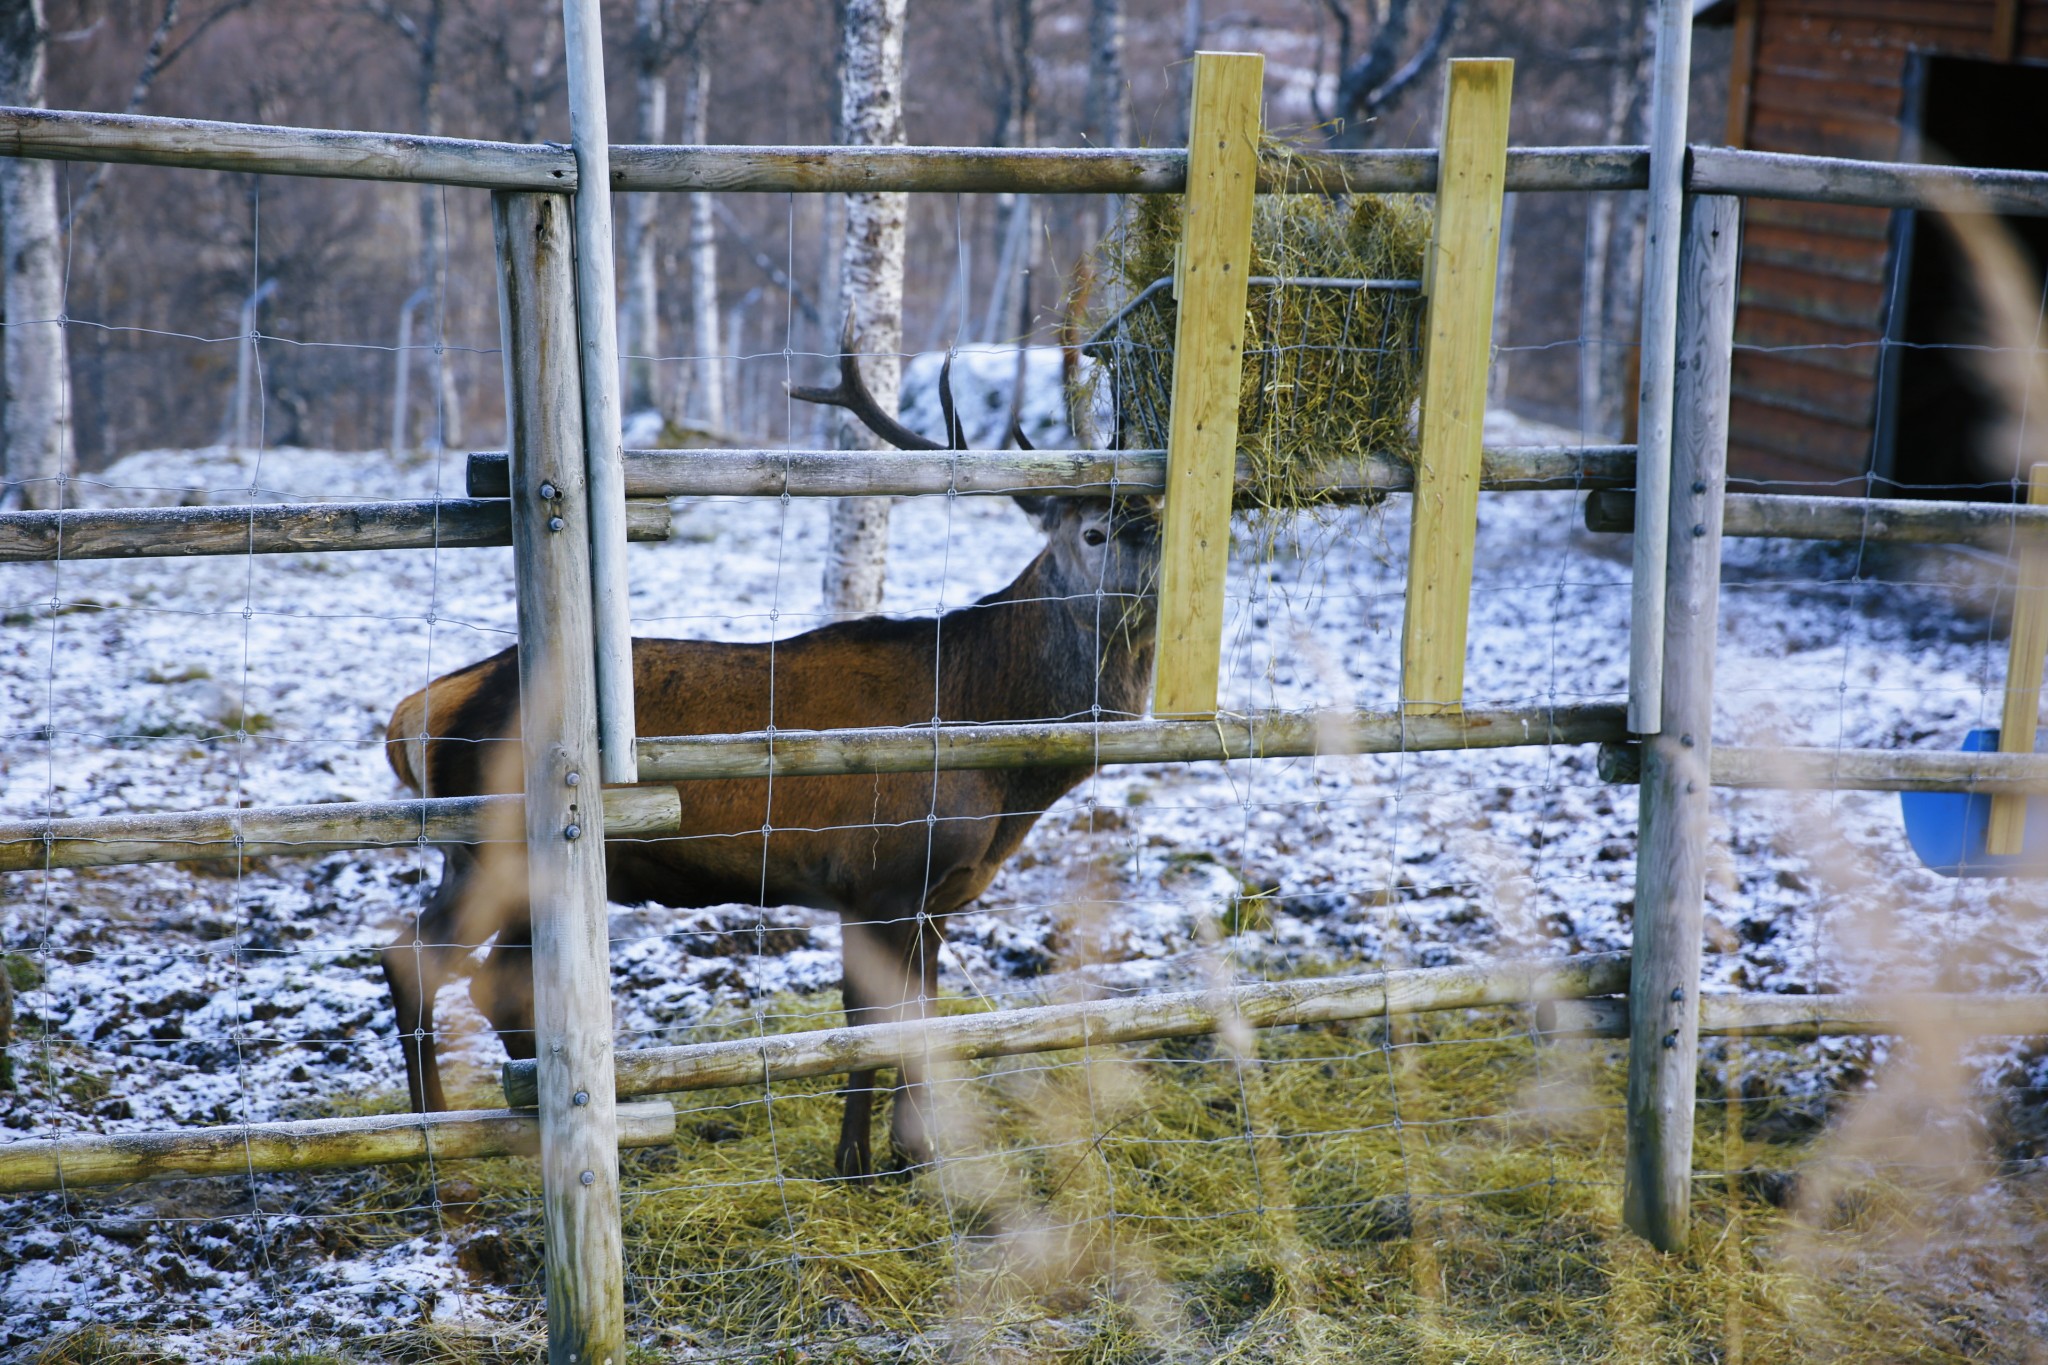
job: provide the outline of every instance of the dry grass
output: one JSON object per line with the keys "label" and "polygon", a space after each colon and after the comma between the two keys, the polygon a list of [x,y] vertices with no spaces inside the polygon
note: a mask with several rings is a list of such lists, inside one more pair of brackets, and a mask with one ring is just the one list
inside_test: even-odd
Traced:
{"label": "dry grass", "polygon": [[[1245,1059],[1210,1038],[976,1065],[944,1086],[946,1157],[936,1168],[862,1187],[829,1179],[840,1104],[824,1081],[682,1096],[678,1145],[626,1156],[629,1308],[645,1359],[1115,1361],[1597,1361],[2036,1360],[2030,1239],[1984,1236],[1983,1212],[1910,1161],[1835,1163],[1818,1209],[1793,1173],[1814,1159],[1821,1111],[1771,1081],[1773,1068],[1807,1074],[1796,1049],[1743,1045],[1744,1103],[1703,1090],[1698,1165],[1739,1174],[1701,1180],[1693,1245],[1682,1257],[1657,1254],[1623,1231],[1619,1213],[1621,1063],[1618,1044],[1532,1042],[1515,1011],[1265,1032]],[[495,1161],[463,1173],[474,1225],[504,1228],[523,1266],[537,1258],[530,1165]],[[2004,1183],[2005,1230],[2037,1225],[2039,1190],[2020,1177]],[[824,1022],[829,1001],[781,1002],[779,1028]],[[460,1342],[414,1343],[400,1355],[459,1360]]]}
{"label": "dry grass", "polygon": [[[1314,502],[1317,472],[1372,451],[1406,454],[1412,449],[1415,406],[1420,385],[1419,302],[1415,294],[1301,286],[1253,286],[1248,299],[1238,447],[1253,469],[1253,502],[1269,514],[1296,512]],[[1410,280],[1419,279],[1431,228],[1427,200],[1406,196],[1332,196],[1307,194],[1262,197],[1256,202],[1252,246],[1254,276]],[[1114,401],[1127,446],[1165,446],[1177,306],[1164,290],[1126,314],[1098,352],[1115,370]],[[1103,245],[1101,274],[1121,284],[1121,298],[1131,299],[1155,281],[1171,275],[1181,231],[1180,196],[1133,196],[1126,219]],[[1286,155],[1285,144],[1270,144],[1269,154]]]}
{"label": "dry grass", "polygon": [[[840,1104],[826,1080],[679,1096],[679,1142],[625,1155],[629,1314],[638,1360],[1090,1362],[1263,1361],[2018,1361],[2039,1359],[2041,1188],[2025,1166],[1962,1182],[1908,1142],[1888,1155],[1829,1148],[1852,1122],[1794,1083],[1812,1078],[1812,1050],[1758,1043],[1724,1046],[1704,1074],[1736,1080],[1740,1104],[1703,1082],[1697,1166],[1737,1174],[1700,1180],[1691,1248],[1667,1258],[1627,1235],[1620,1221],[1620,1045],[1531,1040],[1521,1011],[1486,1011],[1261,1033],[1242,1047],[1207,1038],[979,1063],[943,1085],[944,1158],[935,1168],[862,1186],[829,1179]],[[366,1212],[349,1223],[364,1249],[417,1234],[436,1217],[475,1278],[537,1296],[540,1253],[534,1163],[505,1160],[352,1175],[332,1193]],[[526,1359],[539,1339],[531,1319],[467,1333],[440,1326],[361,1343],[362,1358],[446,1362]],[[52,1363],[156,1360],[146,1341],[101,1332],[51,1350]],[[831,1021],[831,998],[774,1001],[773,1028],[794,1030]]]}

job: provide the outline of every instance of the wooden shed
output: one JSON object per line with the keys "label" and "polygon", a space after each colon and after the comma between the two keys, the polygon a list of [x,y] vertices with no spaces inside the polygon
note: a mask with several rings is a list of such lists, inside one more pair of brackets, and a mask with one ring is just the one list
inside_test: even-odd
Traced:
{"label": "wooden shed", "polygon": [[[1968,352],[1942,348],[1942,343],[1980,338],[1953,245],[1940,226],[1908,211],[1754,200],[1745,213],[1731,413],[1730,474],[1749,486],[1817,485],[1861,493],[2002,499],[2011,497],[2014,452],[1994,450],[1984,383]],[[2048,170],[2048,0],[1717,0],[1700,5],[1699,23],[1734,25],[1727,140],[1733,146],[1778,152]],[[2039,266],[2048,260],[2048,219],[2008,219]]]}

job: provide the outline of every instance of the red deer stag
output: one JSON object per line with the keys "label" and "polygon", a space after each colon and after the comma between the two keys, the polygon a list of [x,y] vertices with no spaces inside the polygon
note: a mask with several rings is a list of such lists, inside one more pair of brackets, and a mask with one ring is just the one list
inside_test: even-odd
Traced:
{"label": "red deer stag", "polygon": [[[828,625],[771,645],[643,638],[634,642],[636,732],[648,736],[918,724],[1134,717],[1142,712],[1153,660],[1154,619],[1150,593],[1159,553],[1157,522],[1146,502],[1075,496],[1017,497],[1046,533],[1046,545],[1009,586],[935,619],[862,618]],[[837,911],[842,919],[845,1017],[854,1024],[922,1017],[935,992],[940,920],[976,899],[1052,802],[1088,777],[1084,767],[781,779],[765,780],[683,781],[681,838],[608,846],[609,896],[614,903],[799,905]],[[446,1108],[434,1048],[435,993],[474,948],[496,933],[495,945],[474,976],[472,996],[513,1058],[534,1056],[530,930],[522,855],[485,871],[481,845],[446,846],[442,879],[418,917],[383,954],[416,1111]],[[490,752],[517,754],[517,652],[510,650],[440,678],[398,704],[387,730],[387,756],[402,782],[424,795],[447,797],[521,790],[517,761],[490,761]],[[901,449],[943,449],[882,413],[847,355],[835,390],[796,390],[798,397],[845,407]],[[835,1165],[848,1178],[873,1174],[870,1128],[875,1071],[850,1076]],[[899,1161],[921,1163],[931,1156],[920,1064],[905,1058],[890,1130]],[[961,444],[944,373],[941,396],[953,449]]]}

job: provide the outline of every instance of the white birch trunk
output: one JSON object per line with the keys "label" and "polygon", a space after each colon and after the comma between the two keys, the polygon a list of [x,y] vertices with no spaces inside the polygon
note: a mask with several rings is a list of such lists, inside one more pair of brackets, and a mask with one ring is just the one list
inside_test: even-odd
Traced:
{"label": "white birch trunk", "polygon": [[[817,295],[828,312],[818,320],[815,350],[821,354],[837,354],[841,334],[835,330],[839,300],[845,219],[844,195],[819,195],[819,239]],[[837,416],[833,409],[814,405],[810,414],[815,443],[821,446],[836,440]],[[746,354],[736,346],[727,353],[735,358]]]}
{"label": "white birch trunk", "polygon": [[1508,344],[1508,326],[1511,315],[1511,302],[1514,268],[1514,232],[1518,203],[1518,194],[1504,194],[1500,232],[1493,328],[1493,353],[1489,383],[1489,408],[1506,406],[1510,375],[1510,357],[1512,352]]}
{"label": "white birch trunk", "polygon": [[[688,255],[691,281],[692,345],[697,357],[696,415],[709,428],[722,431],[727,426],[724,397],[724,364],[721,357],[717,246],[713,202],[708,193],[691,194]],[[695,146],[708,143],[708,108],[711,71],[705,44],[701,36],[691,52],[684,141]]]}
{"label": "white birch trunk", "polygon": [[[649,358],[659,353],[659,288],[656,229],[658,198],[655,194],[625,195],[623,233],[624,256],[623,302],[620,310],[623,408],[627,414],[659,408],[657,365]],[[636,139],[643,144],[666,143],[667,83],[651,45],[642,44],[636,56]],[[636,30],[643,33],[659,29],[660,0],[635,0]]]}
{"label": "white birch trunk", "polygon": [[1089,27],[1089,74],[1085,110],[1085,129],[1091,145],[1099,147],[1124,147],[1129,137],[1123,65],[1124,37],[1123,0],[1092,0]]}
{"label": "white birch trunk", "polygon": [[[861,362],[866,383],[885,412],[896,412],[900,389],[903,281],[907,196],[901,193],[848,194],[841,264],[841,300],[853,351],[868,358]],[[901,145],[904,141],[902,93],[906,0],[841,0],[843,141],[850,145]],[[872,613],[882,605],[890,506],[886,498],[841,499],[834,505],[824,576],[826,610],[841,613]],[[876,448],[880,442],[844,414],[836,424],[839,449]]]}
{"label": "white birch trunk", "polygon": [[395,454],[410,450],[409,433],[410,378],[414,363],[412,348],[415,320],[418,309],[430,300],[430,291],[422,287],[409,296],[401,307],[394,353],[394,374],[390,450]]}
{"label": "white birch trunk", "polygon": [[[448,349],[448,335],[443,186],[421,185],[419,199],[421,222],[421,286],[430,291],[434,341],[434,369],[437,412],[433,429],[435,446],[445,450],[462,444],[462,417],[459,393]],[[417,94],[422,122],[427,136],[440,137],[445,131],[438,100],[440,5],[436,4],[417,55],[421,64]]]}
{"label": "white birch trunk", "polygon": [[[1091,146],[1110,148],[1128,146],[1130,136],[1124,60],[1125,24],[1122,0],[1091,0],[1089,31],[1089,67],[1084,120],[1085,133]],[[1106,196],[1091,208],[1085,231],[1086,239],[1094,241],[1121,216],[1118,197]]]}
{"label": "white birch trunk", "polygon": [[[1619,408],[1613,400],[1615,384],[1611,381],[1621,363],[1609,354],[1609,273],[1615,210],[1621,196],[1610,192],[1591,195],[1583,263],[1579,361],[1579,427],[1587,439],[1603,439],[1617,429]],[[1647,22],[1623,21],[1630,24],[1630,54],[1615,61],[1603,145],[1618,145],[1626,130],[1637,79],[1644,77],[1642,46],[1648,33]]]}
{"label": "white birch trunk", "polygon": [[[57,214],[55,164],[46,160],[0,159],[0,237],[4,237],[4,347],[4,470],[7,483],[18,489],[22,506],[37,509],[61,507],[71,453],[68,360],[63,314],[62,254]],[[0,5],[0,104],[43,107],[48,32],[42,0],[12,0]]]}
{"label": "white birch trunk", "polygon": [[443,450],[461,445],[463,425],[460,397],[447,346],[447,311],[441,187],[423,185],[420,196],[422,287],[430,291],[430,308],[435,346],[433,354],[435,382],[438,401],[433,431],[435,444]]}
{"label": "white birch trunk", "polygon": [[[1639,392],[1641,309],[1648,202],[1647,194],[1632,194],[1621,198],[1617,228],[1610,246],[1607,334],[1621,343],[1607,348],[1606,383],[1608,397],[1607,430],[1635,439],[1630,429]],[[1632,126],[1625,124],[1622,138],[1647,144],[1652,111],[1648,94],[1651,88],[1655,51],[1656,6],[1647,7],[1637,35],[1634,68],[1628,84],[1634,93]]]}

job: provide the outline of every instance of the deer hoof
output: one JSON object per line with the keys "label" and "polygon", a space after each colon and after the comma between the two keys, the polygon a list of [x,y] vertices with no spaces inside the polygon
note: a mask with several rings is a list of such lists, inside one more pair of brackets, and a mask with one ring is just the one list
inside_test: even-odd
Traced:
{"label": "deer hoof", "polygon": [[855,1141],[842,1141],[838,1147],[835,1156],[835,1163],[838,1179],[854,1183],[871,1183],[875,1177],[871,1149],[868,1143]]}

